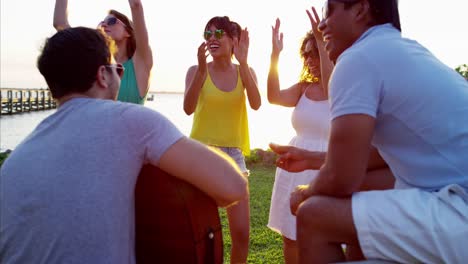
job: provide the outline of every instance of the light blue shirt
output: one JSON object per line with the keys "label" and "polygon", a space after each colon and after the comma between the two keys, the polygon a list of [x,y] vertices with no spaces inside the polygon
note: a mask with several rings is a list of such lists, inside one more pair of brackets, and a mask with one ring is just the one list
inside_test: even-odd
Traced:
{"label": "light blue shirt", "polygon": [[415,187],[431,191],[440,189],[449,184],[458,184],[468,191],[468,82],[452,69],[442,63],[428,50],[415,41],[402,38],[400,32],[389,24],[372,27],[359,38],[353,45],[340,55],[330,80],[331,119],[348,114],[366,114],[377,119],[372,143],[379,151],[396,177],[396,188],[408,188]]}

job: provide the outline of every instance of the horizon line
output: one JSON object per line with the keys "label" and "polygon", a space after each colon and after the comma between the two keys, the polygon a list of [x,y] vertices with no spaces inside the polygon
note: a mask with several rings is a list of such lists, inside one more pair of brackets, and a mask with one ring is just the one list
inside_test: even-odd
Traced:
{"label": "horizon line", "polygon": [[[148,94],[182,94],[185,92],[183,91],[160,91],[150,90],[149,89]],[[48,89],[47,87],[31,88],[16,88],[10,87],[4,88],[6,87],[0,87],[0,90],[33,90]]]}

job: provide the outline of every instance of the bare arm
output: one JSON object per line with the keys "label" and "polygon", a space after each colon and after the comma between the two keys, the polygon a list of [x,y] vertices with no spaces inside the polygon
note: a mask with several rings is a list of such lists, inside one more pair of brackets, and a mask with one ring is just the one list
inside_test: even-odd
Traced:
{"label": "bare arm", "polygon": [[317,194],[338,197],[347,197],[359,189],[365,177],[368,165],[372,137],[375,125],[375,119],[371,116],[360,114],[351,114],[336,118],[332,121],[330,138],[328,151],[324,165],[321,168],[316,179],[309,186],[307,190],[307,197]]}
{"label": "bare arm", "polygon": [[68,20],[68,13],[67,8],[68,4],[68,0],[56,0],[54,12],[53,23],[54,28],[58,31],[65,29],[70,27]]}
{"label": "bare arm", "polygon": [[320,19],[314,7],[312,7],[313,16],[309,10],[306,10],[308,16],[311,23],[312,28],[317,44],[320,59],[321,75],[321,81],[320,83],[325,94],[328,96],[328,85],[331,73],[333,69],[334,65],[329,58],[324,46],[325,45],[322,37],[322,33],[318,29],[318,24],[320,23]]}
{"label": "bare arm", "polygon": [[240,40],[234,39],[234,52],[235,56],[239,63],[241,79],[246,90],[250,106],[252,109],[257,110],[261,107],[261,97],[258,88],[256,75],[253,69],[249,67],[247,61],[249,42],[249,38],[247,28],[241,31]]}
{"label": "bare arm", "polygon": [[278,67],[279,56],[283,48],[283,33],[279,33],[280,24],[280,20],[276,18],[276,22],[274,27],[272,27],[272,50],[270,66],[267,83],[267,96],[270,103],[284,106],[289,107],[295,107],[301,95],[302,91],[299,84],[296,84],[289,88],[284,90],[280,90],[279,76]]}
{"label": "bare arm", "polygon": [[175,176],[192,184],[204,192],[215,200],[219,206],[228,206],[238,201],[247,195],[247,180],[237,168],[230,162],[214,151],[202,144],[188,138],[183,138],[170,147],[163,155],[159,162],[159,167],[170,174]]}
{"label": "bare arm", "polygon": [[199,95],[204,82],[207,76],[207,66],[206,59],[208,55],[207,52],[207,47],[204,41],[198,48],[197,56],[198,60],[198,66],[193,66],[188,69],[186,76],[185,83],[184,106],[184,110],[187,115],[191,115],[195,111],[197,104]]}
{"label": "bare arm", "polygon": [[[153,64],[153,60],[152,51],[149,45],[149,39],[144,16],[144,12],[141,0],[129,0],[129,4],[131,9],[132,16],[132,20],[134,24],[134,31],[136,42],[136,48],[135,53],[133,56],[135,70],[137,83],[139,91],[141,97],[145,96],[149,88],[149,82],[150,74]],[[131,58],[132,54],[126,54]]]}

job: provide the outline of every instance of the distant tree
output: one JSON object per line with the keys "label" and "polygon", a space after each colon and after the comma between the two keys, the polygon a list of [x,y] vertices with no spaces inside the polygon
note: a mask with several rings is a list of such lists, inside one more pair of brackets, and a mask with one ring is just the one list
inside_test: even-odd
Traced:
{"label": "distant tree", "polygon": [[463,64],[459,66],[454,69],[460,74],[467,80],[468,80],[468,66],[467,64]]}

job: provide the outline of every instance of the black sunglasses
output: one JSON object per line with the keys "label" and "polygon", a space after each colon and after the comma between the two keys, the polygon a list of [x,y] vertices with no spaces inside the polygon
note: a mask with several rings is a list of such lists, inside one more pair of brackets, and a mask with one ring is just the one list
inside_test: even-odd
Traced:
{"label": "black sunglasses", "polygon": [[119,63],[115,63],[117,64],[112,64],[106,65],[104,66],[111,68],[115,68],[117,73],[121,79],[124,73],[125,69],[123,65]]}
{"label": "black sunglasses", "polygon": [[118,23],[119,22],[125,27],[127,26],[121,21],[117,18],[112,16],[107,17],[105,20],[104,20],[100,22],[98,26],[103,26],[101,25],[106,24],[108,26],[112,26]]}
{"label": "black sunglasses", "polygon": [[333,10],[333,5],[330,5],[331,2],[337,2],[352,5],[362,0],[327,0],[322,9],[322,19],[326,19],[332,14]]}
{"label": "black sunglasses", "polygon": [[223,29],[216,29],[214,32],[210,30],[206,30],[204,33],[204,39],[207,40],[208,40],[214,35],[217,40],[221,39],[225,32]]}

